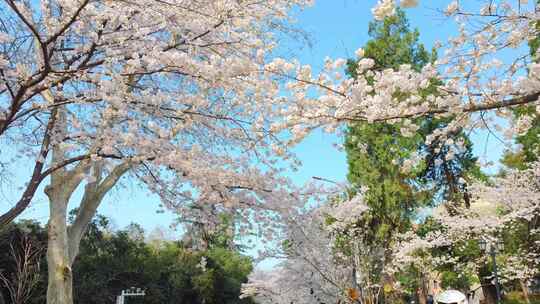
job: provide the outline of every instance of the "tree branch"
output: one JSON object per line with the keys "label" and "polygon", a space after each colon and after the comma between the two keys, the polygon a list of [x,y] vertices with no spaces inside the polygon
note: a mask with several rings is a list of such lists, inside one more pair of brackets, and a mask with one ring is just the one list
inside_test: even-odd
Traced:
{"label": "tree branch", "polygon": [[89,1],[90,0],[84,0],[83,2],[78,8],[71,18],[64,24],[60,30],[47,39],[44,43],[47,45],[51,43],[52,42],[56,41],[57,38],[64,34],[64,33],[77,19],[84,8],[88,5]]}
{"label": "tree branch", "polygon": [[94,164],[93,176],[96,180],[86,185],[84,194],[79,207],[78,213],[73,223],[68,229],[68,243],[70,260],[72,264],[78,254],[80,242],[91,220],[94,216],[106,193],[115,186],[120,179],[132,166],[132,161],[128,160],[115,167],[103,181],[101,181],[102,169],[103,164],[99,162]]}
{"label": "tree branch", "polygon": [[22,196],[13,208],[12,208],[2,215],[0,217],[0,227],[3,227],[11,222],[27,208],[30,202],[44,177],[41,172],[49,151],[51,132],[54,127],[56,122],[58,109],[56,108],[52,110],[52,114],[47,125],[40,152],[38,157],[36,160],[31,178]]}

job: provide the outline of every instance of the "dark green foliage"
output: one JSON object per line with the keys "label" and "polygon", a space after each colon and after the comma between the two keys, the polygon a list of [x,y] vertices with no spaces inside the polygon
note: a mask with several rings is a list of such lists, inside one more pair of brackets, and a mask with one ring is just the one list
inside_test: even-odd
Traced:
{"label": "dark green foliage", "polygon": [[[187,248],[182,242],[160,240],[150,243],[144,243],[144,232],[140,226],[132,224],[125,230],[114,232],[108,232],[109,222],[107,218],[98,215],[89,226],[87,233],[81,243],[80,253],[73,266],[74,303],[85,304],[107,304],[114,303],[121,290],[134,286],[146,289],[146,296],[142,298],[129,298],[126,302],[131,304],[144,303],[164,304],[169,303],[190,304],[205,303],[247,304],[252,303],[250,299],[239,300],[241,284],[247,281],[247,275],[252,271],[252,260],[237,251],[215,245],[204,251],[198,251]],[[22,231],[41,241],[44,247],[46,243],[46,230],[35,223],[31,223],[32,229],[22,229],[29,224],[21,222],[12,226],[17,231]],[[43,258],[44,267],[40,269],[42,282],[35,291],[35,299],[32,303],[44,303],[47,273],[45,259]],[[8,267],[7,253],[4,249],[7,243],[5,239],[15,233],[10,230],[0,233],[0,269]],[[203,259],[207,261],[205,269],[200,265]],[[8,299],[5,290],[1,290],[4,295],[4,299]]]}
{"label": "dark green foliage", "polygon": [[[369,187],[364,199],[371,208],[368,219],[371,227],[376,228],[373,235],[378,239],[384,239],[390,237],[389,233],[404,231],[408,228],[411,216],[418,205],[422,203],[422,199],[413,182],[413,175],[402,172],[399,165],[392,163],[397,158],[404,158],[409,157],[411,152],[415,150],[416,144],[415,139],[401,137],[397,126],[382,124],[373,125],[365,124],[358,124],[348,129],[345,146],[347,152],[349,168],[348,180],[353,184]],[[365,151],[359,152],[358,144],[364,145]]]}
{"label": "dark green foliage", "polygon": [[[421,139],[418,135],[408,138],[401,135],[400,126],[384,123],[366,123],[355,123],[348,128],[345,143],[349,169],[348,178],[351,184],[358,186],[367,186],[369,190],[364,198],[371,209],[366,219],[373,231],[371,241],[376,242],[390,239],[391,234],[408,229],[411,217],[416,207],[425,204],[425,198],[414,181],[416,174],[412,172],[404,173],[399,165],[393,161],[408,158],[416,151]],[[369,34],[372,39],[364,46],[365,56],[374,59],[376,63],[374,69],[397,68],[402,64],[409,63],[417,70],[430,61],[432,57],[418,41],[419,32],[409,30],[408,22],[403,11],[398,11],[396,15],[379,22],[372,22],[369,27]],[[349,60],[348,67],[348,74],[352,77],[356,77],[357,61]]]}
{"label": "dark green foliage", "polygon": [[[370,22],[368,33],[371,38],[364,47],[365,57],[372,58],[375,62],[374,69],[385,69],[390,68],[397,69],[403,64],[410,64],[415,70],[419,71],[424,66],[435,59],[435,51],[429,52],[425,49],[424,45],[418,42],[420,34],[417,29],[411,30],[407,19],[404,12],[398,9],[395,15],[386,18],[382,21]],[[351,77],[356,78],[356,68],[357,62],[349,59],[347,72]]]}
{"label": "dark green foliage", "polygon": [[[472,145],[465,133],[459,132],[454,135],[454,140],[463,142],[464,149],[451,160],[447,160],[448,147],[444,146],[440,147],[436,140],[429,145],[425,144],[426,136],[434,130],[445,126],[449,121],[427,117],[415,122],[421,127],[412,138],[401,135],[401,124],[373,123],[356,123],[349,126],[345,142],[349,168],[348,178],[351,183],[358,186],[368,186],[366,201],[372,209],[371,226],[375,229],[374,236],[385,239],[392,233],[408,229],[410,221],[418,207],[437,203],[440,199],[459,200],[466,199],[466,185],[459,179],[482,175],[476,163],[476,159],[472,154]],[[427,51],[419,41],[419,32],[410,28],[404,12],[398,9],[397,14],[382,21],[371,23],[369,29],[370,40],[364,48],[365,56],[376,60],[375,69],[396,68],[403,64],[410,64],[414,69],[418,70],[435,59],[435,53]],[[414,154],[420,155],[422,161],[415,169],[409,172],[403,170],[399,160],[410,158]],[[356,77],[356,61],[350,60],[348,66],[348,72],[351,77]],[[434,91],[434,85],[426,90]]]}
{"label": "dark green foliage", "polygon": [[459,276],[459,274],[453,271],[443,271],[441,274],[441,287],[444,289],[468,290],[469,286],[469,282],[462,277]]}
{"label": "dark green foliage", "polygon": [[[537,36],[529,41],[529,48],[531,56],[534,58],[536,57],[536,54],[540,47],[540,37]],[[540,24],[538,21],[535,26],[537,31],[540,30]],[[538,0],[535,1],[537,5],[540,4],[540,1]]]}
{"label": "dark green foliage", "polygon": [[[393,233],[407,231],[417,208],[435,203],[443,199],[462,199],[466,189],[464,184],[459,182],[460,178],[469,175],[481,175],[475,163],[476,159],[471,154],[472,146],[467,136],[461,132],[455,135],[455,141],[463,140],[465,149],[452,160],[446,160],[448,147],[439,148],[436,141],[430,145],[425,144],[425,136],[437,128],[444,127],[447,121],[428,117],[419,121],[420,128],[414,136],[406,137],[401,134],[401,125],[384,123],[356,123],[349,126],[345,142],[349,168],[348,178],[352,185],[369,187],[365,199],[371,210],[366,220],[373,229],[373,240],[388,240]],[[372,39],[364,46],[365,56],[376,60],[375,69],[396,68],[403,64],[410,64],[414,69],[418,70],[435,59],[435,53],[427,51],[419,41],[419,31],[410,29],[406,15],[399,9],[396,15],[379,22],[371,22],[368,33]],[[403,170],[400,161],[409,158],[415,154],[419,155],[423,162],[413,170],[408,172]],[[349,60],[348,72],[351,77],[356,77],[357,61]],[[434,86],[427,89],[433,91]]]}
{"label": "dark green foliage", "polygon": [[[435,138],[430,144],[426,144],[426,137],[436,129],[444,128],[450,120],[424,116],[413,121],[420,127],[413,136],[406,137],[402,135],[400,124],[358,122],[350,125],[347,130],[345,144],[349,169],[347,180],[356,187],[367,186],[368,190],[364,198],[370,209],[358,223],[367,229],[366,243],[374,248],[370,252],[384,251],[391,246],[393,238],[396,234],[411,229],[419,208],[436,205],[443,200],[453,201],[457,204],[468,204],[467,186],[463,181],[475,177],[483,177],[472,153],[472,144],[467,135],[461,130],[451,135],[454,141],[463,143],[463,149],[452,158],[446,159],[450,149]],[[417,71],[436,59],[435,51],[429,52],[419,41],[419,31],[411,30],[404,12],[398,9],[396,14],[381,21],[371,23],[369,29],[370,40],[364,47],[365,57],[374,59],[375,63],[374,69],[398,69],[402,64],[407,64]],[[398,274],[396,278],[412,294],[422,283],[421,278],[424,274],[418,269],[410,267],[409,271]],[[458,279],[458,275],[449,271],[445,274],[447,284],[459,287],[466,283],[466,279]],[[402,161],[417,155],[420,163],[411,170],[403,170]],[[439,228],[436,224],[428,219],[424,225],[420,225],[420,234]],[[349,60],[347,70],[350,77],[356,77],[357,60]],[[436,94],[436,80],[426,89],[426,93]],[[381,256],[378,263],[385,263],[389,257]],[[373,265],[372,270],[383,269],[379,266]]]}

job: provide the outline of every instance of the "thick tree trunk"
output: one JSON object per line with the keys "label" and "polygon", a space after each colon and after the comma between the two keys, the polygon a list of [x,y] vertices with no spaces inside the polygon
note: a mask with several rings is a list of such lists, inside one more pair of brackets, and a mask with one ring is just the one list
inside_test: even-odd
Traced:
{"label": "thick tree trunk", "polygon": [[72,277],[68,241],[67,222],[67,205],[68,199],[52,191],[48,193],[50,202],[50,218],[48,228],[48,248],[47,252],[48,274],[47,304],[73,304],[72,289]]}
{"label": "thick tree trunk", "polygon": [[[103,178],[104,173],[102,169],[105,162],[85,159],[78,162],[71,170],[64,166],[52,172],[50,176],[50,184],[45,188],[45,192],[49,199],[50,213],[48,227],[48,245],[47,252],[48,274],[47,304],[73,304],[72,277],[72,266],[79,251],[80,241],[104,196],[131,167],[131,161],[127,160],[116,166]],[[67,218],[68,204],[73,193],[82,182],[85,175],[92,169],[94,181],[88,182],[85,188],[83,198],[79,206],[79,211],[72,226],[68,227]],[[66,153],[59,144],[52,146],[51,164],[61,164],[67,157]],[[58,131],[59,136],[66,131],[63,124],[66,120],[64,110],[58,110],[55,114],[55,119],[58,119]],[[89,154],[96,152],[97,147],[89,149]],[[51,96],[47,95],[49,100],[54,100]],[[49,145],[47,141],[45,152]]]}
{"label": "thick tree trunk", "polygon": [[67,218],[67,206],[74,191],[82,182],[83,174],[91,168],[91,162],[81,162],[73,170],[59,170],[51,175],[51,184],[45,188],[45,192],[49,198],[50,212],[48,227],[48,249],[47,253],[48,275],[47,304],[73,304],[72,277],[72,266],[78,254],[80,242],[87,228],[104,196],[130,168],[130,162],[124,162],[116,167],[102,180],[102,165],[95,163],[93,174],[96,180],[87,184],[80,204],[78,213],[72,225],[68,227]]}

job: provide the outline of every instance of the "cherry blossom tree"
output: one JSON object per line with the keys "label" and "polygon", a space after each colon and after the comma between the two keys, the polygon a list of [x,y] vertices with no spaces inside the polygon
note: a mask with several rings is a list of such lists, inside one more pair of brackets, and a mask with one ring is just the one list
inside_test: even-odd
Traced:
{"label": "cherry blossom tree", "polygon": [[[539,190],[540,172],[538,163],[532,163],[529,169],[522,171],[510,171],[505,176],[493,179],[489,184],[477,183],[471,189],[474,194],[474,199],[470,209],[463,208],[452,214],[442,206],[435,211],[433,217],[439,227],[423,235],[412,232],[400,236],[401,241],[394,249],[393,267],[395,272],[412,264],[435,272],[439,266],[446,264],[452,264],[463,273],[478,274],[480,268],[488,262],[487,254],[477,254],[467,259],[461,259],[457,256],[453,256],[448,249],[461,250],[472,244],[477,244],[480,239],[491,241],[498,239],[502,240],[510,246],[501,253],[501,257],[505,262],[500,263],[502,282],[517,281],[523,286],[527,286],[538,273],[540,257],[539,235],[540,203]],[[436,252],[437,248],[445,250]]]}
{"label": "cherry blossom tree", "polygon": [[333,244],[334,240],[325,226],[325,208],[318,208],[305,213],[289,218],[288,223],[281,247],[271,255],[283,260],[275,269],[265,273],[254,273],[249,282],[243,286],[243,297],[254,296],[260,303],[334,303],[346,299],[348,288],[352,287],[352,268],[346,263],[341,263],[334,254]]}
{"label": "cherry blossom tree", "polygon": [[[358,58],[357,79],[343,78],[344,59],[327,59],[321,73],[313,73],[311,67],[299,64],[293,65],[277,60],[271,67],[274,71],[289,76],[290,97],[298,102],[289,109],[289,124],[295,127],[297,137],[301,138],[314,128],[323,126],[332,131],[346,123],[358,121],[399,123],[404,136],[413,136],[420,126],[417,118],[425,116],[450,119],[450,123],[435,130],[426,138],[426,143],[437,150],[445,146],[456,154],[464,148],[455,137],[460,131],[469,132],[480,129],[499,138],[503,135],[510,139],[515,135],[522,134],[530,128],[538,110],[539,84],[537,54],[529,52],[528,43],[538,36],[538,13],[536,1],[483,1],[479,4],[467,4],[463,1],[446,1],[429,5],[438,7],[443,17],[455,20],[457,31],[455,36],[441,39],[435,46],[440,52],[438,60],[418,71],[405,64],[396,69],[374,69],[374,59],[365,58],[362,48],[355,52]],[[380,0],[372,10],[375,18],[380,20],[395,13],[398,2],[391,0]],[[532,107],[533,111],[527,115],[515,116],[512,109],[520,106]],[[413,167],[418,159],[397,160],[407,168]],[[405,8],[419,5],[417,1],[403,0],[398,3]],[[511,127],[506,127],[510,121]]]}
{"label": "cherry blossom tree", "polygon": [[[413,230],[396,236],[389,265],[380,271],[392,279],[401,271],[409,271],[411,266],[425,274],[433,274],[450,267],[462,276],[469,276],[481,279],[481,269],[490,263],[489,253],[479,251],[478,240],[493,241],[498,238],[511,245],[499,254],[501,282],[518,282],[525,288],[538,273],[540,255],[538,226],[540,215],[539,185],[540,177],[540,164],[534,163],[525,171],[508,171],[504,176],[493,178],[486,182],[477,181],[471,185],[471,207],[456,207],[450,202],[434,209],[432,219],[434,228],[422,232]],[[380,258],[380,254],[369,252],[369,247],[363,238],[362,218],[368,210],[360,195],[348,200],[331,202],[298,214],[289,213],[281,250],[273,255],[284,259],[277,268],[269,272],[255,274],[244,287],[243,296],[252,296],[264,303],[299,303],[351,301],[351,290],[359,290],[358,297],[362,303],[377,303],[378,293],[383,288],[370,281],[373,271],[369,258]],[[388,284],[397,289],[401,288],[398,283],[389,279]],[[463,252],[472,248],[473,256],[463,256]]]}
{"label": "cherry blossom tree", "polygon": [[[251,218],[258,207],[265,208],[256,215],[262,228],[271,228],[276,209],[284,208],[280,194],[285,194],[288,182],[278,176],[280,170],[276,160],[289,160],[292,156],[287,152],[288,138],[280,135],[284,129],[275,123],[283,121],[282,113],[288,105],[282,97],[278,83],[280,76],[265,69],[276,45],[274,35],[286,25],[290,8],[310,4],[305,0],[247,1],[160,1],[154,0],[120,1],[57,0],[27,1],[6,0],[0,3],[0,77],[0,139],[11,144],[33,164],[33,171],[17,204],[1,218],[0,224],[8,223],[25,209],[44,179],[49,183],[45,189],[50,205],[48,260],[49,280],[48,303],[72,303],[71,267],[78,254],[80,240],[105,195],[128,173],[161,197],[163,205],[184,214],[193,210],[232,208],[240,216]],[[78,188],[83,192],[73,224],[67,224],[68,206]]]}
{"label": "cherry blossom tree", "polygon": [[[360,194],[353,198],[341,199],[334,195],[330,198],[326,197],[326,202],[315,207],[312,204],[292,212],[288,210],[282,217],[286,224],[282,227],[277,249],[275,246],[265,255],[282,260],[272,271],[254,273],[247,284],[243,286],[243,297],[251,296],[262,303],[344,303],[362,301],[370,293],[366,288],[361,295],[357,286],[359,282],[364,286],[360,273],[367,270],[360,262],[362,253],[356,251],[362,244],[353,248],[349,245],[362,242],[358,237],[344,245],[342,235],[346,229],[350,232],[351,228],[365,212],[368,208],[362,200],[362,195]],[[332,191],[319,189],[319,192],[336,193]]]}
{"label": "cherry blossom tree", "polygon": [[[146,0],[124,1],[94,0],[3,0],[0,4],[0,138],[31,163],[32,171],[16,205],[0,218],[0,224],[8,223],[25,209],[44,180],[50,207],[48,258],[49,280],[48,303],[71,303],[71,267],[77,255],[79,241],[104,196],[128,173],[160,196],[164,205],[186,215],[193,209],[209,215],[213,209],[232,208],[238,216],[253,220],[268,231],[274,230],[289,191],[287,180],[279,177],[281,160],[294,160],[288,149],[316,128],[325,125],[329,131],[351,121],[399,121],[404,125],[403,134],[413,134],[417,127],[413,118],[427,115],[452,118],[450,123],[427,138],[428,144],[445,145],[456,151],[463,148],[451,136],[464,129],[484,128],[491,132],[504,125],[501,119],[514,119],[511,108],[517,106],[537,106],[540,93],[540,65],[535,63],[536,55],[521,50],[537,33],[538,15],[534,4],[523,1],[487,1],[477,12],[457,1],[449,1],[443,12],[457,21],[459,33],[448,40],[442,58],[418,72],[405,64],[398,69],[372,70],[373,61],[358,50],[358,78],[345,80],[342,74],[345,59],[327,60],[322,71],[314,76],[311,67],[281,58],[271,59],[276,45],[275,32],[284,28],[291,7],[310,4],[310,0],[239,1],[233,0]],[[69,203],[78,187],[84,192],[73,225],[68,226],[66,219]],[[372,10],[376,19],[394,14],[396,4],[393,0],[380,0]],[[533,119],[526,115],[516,118],[507,135],[525,132]],[[417,5],[417,0],[401,0],[400,5],[410,7]],[[244,221],[240,230],[250,229],[253,221]],[[403,160],[405,167],[410,166],[413,160]],[[511,48],[511,58],[503,55]]]}
{"label": "cherry blossom tree", "polygon": [[[362,48],[357,51],[358,67],[356,80],[343,78],[343,71],[346,61],[342,59],[327,59],[321,73],[314,73],[309,66],[277,59],[266,68],[289,79],[286,85],[291,103],[286,112],[288,119],[282,123],[292,129],[294,140],[299,141],[315,128],[324,127],[329,131],[339,129],[346,123],[358,121],[400,123],[404,136],[413,136],[418,129],[417,118],[425,116],[448,119],[449,123],[428,136],[425,143],[436,149],[448,148],[450,159],[464,149],[463,142],[456,140],[455,135],[461,132],[470,132],[481,129],[500,140],[501,133],[509,144],[516,135],[524,134],[533,124],[540,108],[538,99],[540,95],[538,53],[529,51],[528,44],[538,36],[538,10],[536,1],[483,1],[479,4],[469,5],[463,1],[446,1],[440,8],[441,14],[456,21],[457,35],[435,45],[442,52],[436,62],[427,65],[420,71],[416,71],[406,64],[396,69],[374,69],[374,59],[365,58]],[[487,200],[492,206],[503,203],[505,214],[480,217],[481,211],[472,211],[468,209],[442,210],[437,219],[443,230],[420,237],[411,232],[397,248],[396,263],[409,264],[416,261],[426,272],[448,262],[458,263],[454,256],[433,257],[426,253],[417,256],[406,254],[412,252],[418,253],[421,248],[437,248],[462,245],[485,233],[494,235],[518,220],[528,224],[532,239],[536,239],[537,215],[524,219],[522,214],[537,214],[536,188],[525,189],[527,184],[535,184],[538,178],[531,174],[535,169],[524,175],[516,172],[502,180],[493,181],[494,185],[502,184],[509,187],[474,185],[475,206]],[[506,254],[508,269],[503,269],[509,280],[531,278],[530,269],[537,269],[532,260],[538,260],[535,248],[529,244],[527,248],[513,255]],[[395,0],[380,0],[372,10],[375,18],[380,20],[395,13],[398,4]],[[499,202],[480,198],[501,193],[501,191],[516,199],[511,193],[527,193],[520,204]],[[485,256],[479,256],[477,260],[459,266],[466,272],[478,273],[478,267],[485,263]],[[410,159],[398,160],[406,170],[411,170],[422,157],[414,157]],[[527,107],[531,109],[526,115],[514,116],[514,108]],[[403,0],[398,3],[404,7],[418,6],[418,1]],[[516,178],[527,178],[527,183],[518,183]],[[474,181],[459,181],[468,184]],[[519,191],[510,187],[521,187]]]}

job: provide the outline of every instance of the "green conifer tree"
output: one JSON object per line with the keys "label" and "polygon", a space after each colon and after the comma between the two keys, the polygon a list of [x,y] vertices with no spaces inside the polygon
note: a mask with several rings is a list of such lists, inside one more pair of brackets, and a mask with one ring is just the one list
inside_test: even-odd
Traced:
{"label": "green conifer tree", "polygon": [[[419,130],[413,136],[403,137],[400,124],[358,122],[350,125],[346,131],[345,146],[349,168],[348,180],[356,188],[363,186],[368,188],[364,199],[371,209],[358,224],[369,229],[365,243],[374,248],[371,252],[382,252],[379,266],[372,268],[382,270],[389,258],[385,253],[391,245],[393,238],[397,233],[407,231],[411,227],[419,208],[436,204],[444,200],[455,202],[456,205],[469,204],[466,183],[471,176],[480,177],[481,173],[472,152],[472,143],[462,130],[452,135],[454,140],[463,142],[463,149],[452,158],[447,158],[449,148],[436,142],[429,145],[425,144],[426,135],[436,128],[444,127],[448,120],[431,117],[421,118]],[[371,38],[364,47],[365,57],[374,59],[375,63],[373,69],[399,68],[399,65],[408,64],[417,71],[437,58],[435,51],[428,51],[419,40],[419,30],[411,30],[404,12],[399,9],[396,14],[381,21],[373,21],[369,27],[369,34]],[[403,170],[402,161],[415,155],[420,158],[419,164],[409,171]],[[349,59],[347,73],[352,77],[356,77],[357,61]],[[434,84],[426,90],[435,90]]]}

